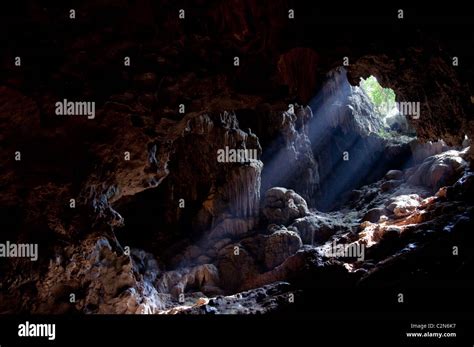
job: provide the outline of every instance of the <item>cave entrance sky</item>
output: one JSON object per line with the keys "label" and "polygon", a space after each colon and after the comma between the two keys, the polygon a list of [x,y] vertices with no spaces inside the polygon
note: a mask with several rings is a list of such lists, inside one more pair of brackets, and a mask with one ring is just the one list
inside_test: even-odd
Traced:
{"label": "cave entrance sky", "polygon": [[395,92],[391,89],[382,87],[377,80],[375,76],[372,75],[365,79],[361,77],[359,85],[368,96],[371,102],[372,102],[377,113],[383,118],[395,116],[399,113],[396,104],[396,97]]}
{"label": "cave entrance sky", "polygon": [[363,78],[360,79],[359,87],[366,93],[374,108],[375,113],[382,119],[384,128],[382,131],[382,135],[386,135],[388,131],[393,133],[393,135],[402,134],[416,135],[414,130],[409,124],[407,117],[419,118],[420,112],[420,102],[402,102],[396,101],[396,94],[392,89],[381,86],[376,77],[372,75],[365,79]]}

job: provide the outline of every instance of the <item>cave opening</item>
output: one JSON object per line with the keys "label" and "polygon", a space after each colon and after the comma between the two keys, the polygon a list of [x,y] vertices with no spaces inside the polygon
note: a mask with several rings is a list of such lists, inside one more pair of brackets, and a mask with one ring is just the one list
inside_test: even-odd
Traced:
{"label": "cave opening", "polygon": [[326,82],[310,103],[313,115],[309,125],[309,137],[314,155],[319,164],[321,195],[314,207],[324,211],[330,211],[338,208],[347,200],[352,190],[380,179],[389,170],[401,169],[408,165],[412,157],[410,143],[416,139],[416,134],[409,124],[405,116],[398,111],[395,92],[388,88],[383,88],[373,75],[365,79],[361,78],[359,85],[354,86],[349,83],[346,70],[341,67],[328,73]]}
{"label": "cave opening", "polygon": [[397,97],[393,89],[384,87],[380,84],[375,76],[371,75],[365,79],[361,76],[360,80],[359,87],[366,93],[372,103],[375,114],[381,118],[383,123],[383,128],[377,130],[377,135],[386,138],[402,136],[416,137],[416,130],[411,126],[407,117],[411,116],[415,118],[419,117],[420,109],[420,103],[401,102],[397,101]]}
{"label": "cave opening", "polygon": [[[410,104],[400,102],[392,89],[381,86],[375,76],[362,77],[358,85],[351,85],[347,78],[347,72],[342,66],[329,72],[325,81],[309,103],[309,112],[305,107],[295,104],[282,114],[265,104],[260,105],[255,109],[237,109],[236,113],[241,127],[255,132],[263,149],[261,159],[264,164],[262,175],[262,193],[272,187],[279,186],[293,189],[305,198],[309,206],[324,211],[335,210],[343,204],[352,190],[381,178],[389,169],[402,169],[412,164],[412,143],[417,139],[415,130],[410,124],[404,111],[408,106],[410,111],[418,110]],[[282,126],[268,128],[267,124],[275,121],[279,116]]]}

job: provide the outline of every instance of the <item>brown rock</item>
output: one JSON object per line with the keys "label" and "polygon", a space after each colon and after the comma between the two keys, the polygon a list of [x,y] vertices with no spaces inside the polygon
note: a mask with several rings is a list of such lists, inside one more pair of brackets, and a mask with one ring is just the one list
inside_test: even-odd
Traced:
{"label": "brown rock", "polygon": [[285,230],[281,230],[275,232],[270,235],[266,236],[263,245],[264,259],[264,263],[267,270],[270,270],[279,265],[287,258],[295,253],[303,245],[301,239],[297,233],[292,231]]}

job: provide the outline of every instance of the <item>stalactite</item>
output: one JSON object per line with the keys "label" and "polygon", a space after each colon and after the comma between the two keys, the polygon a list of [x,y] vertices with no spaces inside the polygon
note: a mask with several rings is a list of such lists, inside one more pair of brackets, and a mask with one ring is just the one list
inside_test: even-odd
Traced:
{"label": "stalactite", "polygon": [[259,161],[252,161],[249,165],[241,166],[236,169],[232,172],[231,180],[228,184],[227,192],[229,200],[231,214],[237,217],[242,217],[244,218],[256,216],[258,213],[258,209],[260,198],[261,170],[262,172],[263,164]]}

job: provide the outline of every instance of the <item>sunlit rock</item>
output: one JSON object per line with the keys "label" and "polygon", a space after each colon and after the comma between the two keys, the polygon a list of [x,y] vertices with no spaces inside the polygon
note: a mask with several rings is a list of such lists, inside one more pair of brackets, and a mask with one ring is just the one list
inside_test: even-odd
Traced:
{"label": "sunlit rock", "polygon": [[391,211],[397,217],[403,217],[415,211],[419,207],[422,200],[417,194],[412,194],[410,195],[403,195],[392,198],[388,201],[386,206],[387,210]]}
{"label": "sunlit rock", "polygon": [[453,184],[462,174],[463,170],[467,167],[467,162],[462,157],[463,152],[451,150],[427,158],[418,166],[409,171],[408,176],[408,183],[416,185],[422,185],[435,190],[439,189],[441,186]]}

